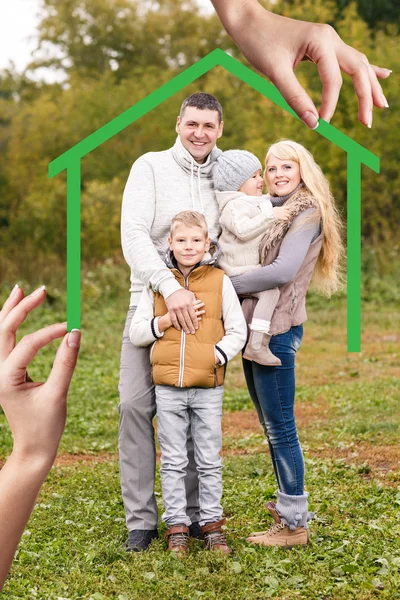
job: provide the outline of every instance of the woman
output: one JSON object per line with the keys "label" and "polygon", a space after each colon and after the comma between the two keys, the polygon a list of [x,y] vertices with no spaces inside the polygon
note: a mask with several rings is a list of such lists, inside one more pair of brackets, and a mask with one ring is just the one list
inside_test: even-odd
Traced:
{"label": "woman", "polygon": [[[305,297],[311,279],[318,290],[329,295],[338,289],[340,284],[340,261],[343,251],[341,236],[341,224],[327,180],[309,152],[297,142],[284,140],[270,146],[266,156],[265,180],[274,205],[288,207],[292,215],[288,222],[277,221],[268,233],[268,239],[263,240],[260,250],[263,268],[231,279],[239,295],[250,294],[276,287],[280,289],[280,297],[270,324],[270,349],[281,361],[281,366],[267,366],[243,359],[244,371],[249,392],[267,437],[278,486],[278,504],[270,502],[266,506],[276,523],[267,531],[253,534],[246,540],[254,544],[287,546],[306,545],[309,539],[308,522],[312,515],[308,511],[308,495],[304,490],[304,461],[297,433],[294,414],[295,380],[295,357],[303,336],[303,323],[306,319]],[[242,306],[249,323],[255,301],[247,298]]]}

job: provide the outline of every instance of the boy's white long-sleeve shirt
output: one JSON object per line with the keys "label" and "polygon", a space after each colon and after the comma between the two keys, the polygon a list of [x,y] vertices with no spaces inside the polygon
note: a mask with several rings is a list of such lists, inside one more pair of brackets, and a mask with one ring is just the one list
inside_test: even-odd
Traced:
{"label": "boy's white long-sleeve shirt", "polygon": [[[222,317],[225,334],[221,340],[216,344],[224,353],[229,361],[241,351],[245,344],[247,336],[247,325],[237,295],[229,278],[225,274],[223,278],[222,301]],[[142,292],[139,303],[131,323],[129,334],[131,342],[137,346],[147,346],[153,343],[159,338],[154,336],[150,322],[154,319],[154,293],[151,288],[145,287]],[[222,365],[226,362],[222,353],[216,349],[216,353]],[[155,326],[157,331],[157,319],[155,319]]]}

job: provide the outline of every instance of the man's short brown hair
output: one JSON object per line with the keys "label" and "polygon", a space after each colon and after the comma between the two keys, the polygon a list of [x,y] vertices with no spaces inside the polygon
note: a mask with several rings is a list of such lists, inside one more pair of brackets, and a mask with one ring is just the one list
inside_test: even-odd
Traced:
{"label": "man's short brown hair", "polygon": [[208,238],[208,227],[207,223],[203,214],[199,212],[187,210],[188,211],[182,211],[173,217],[171,222],[170,233],[171,239],[177,226],[181,224],[191,227],[199,227],[203,229],[206,238]]}
{"label": "man's short brown hair", "polygon": [[219,101],[213,95],[203,92],[196,92],[185,99],[182,104],[180,110],[180,117],[182,120],[186,107],[192,107],[196,108],[200,110],[210,110],[218,112],[218,120],[220,124],[222,120],[222,107]]}

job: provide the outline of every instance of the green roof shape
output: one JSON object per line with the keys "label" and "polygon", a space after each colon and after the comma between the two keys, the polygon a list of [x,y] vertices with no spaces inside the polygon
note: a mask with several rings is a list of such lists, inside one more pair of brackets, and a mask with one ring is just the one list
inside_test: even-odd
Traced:
{"label": "green roof shape", "polygon": [[[289,106],[275,86],[222,50],[217,48],[200,60],[183,71],[156,90],[85,138],[60,156],[49,163],[48,174],[50,178],[65,170],[67,171],[67,312],[68,330],[80,327],[80,161],[87,154],[155,108],[169,98],[216,66],[220,66],[257,91],[297,119],[299,118]],[[315,131],[347,153],[347,317],[348,351],[359,352],[361,345],[361,165],[363,164],[379,174],[380,168],[380,159],[348,136],[321,119],[319,125]]]}

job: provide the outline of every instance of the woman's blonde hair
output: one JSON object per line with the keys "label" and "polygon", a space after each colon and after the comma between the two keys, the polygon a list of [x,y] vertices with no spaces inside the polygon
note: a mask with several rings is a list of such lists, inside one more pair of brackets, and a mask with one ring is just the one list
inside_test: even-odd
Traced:
{"label": "woman's blonde hair", "polygon": [[321,218],[323,235],[324,233],[322,248],[315,267],[313,278],[313,286],[319,291],[329,296],[340,288],[342,284],[342,260],[344,253],[342,238],[343,225],[337,210],[329,184],[321,169],[309,151],[300,144],[291,140],[280,140],[269,147],[266,156],[265,162],[266,166],[269,156],[273,155],[280,160],[290,160],[295,162],[299,165],[301,181],[317,202],[319,211],[307,217],[307,221],[314,221]]}

